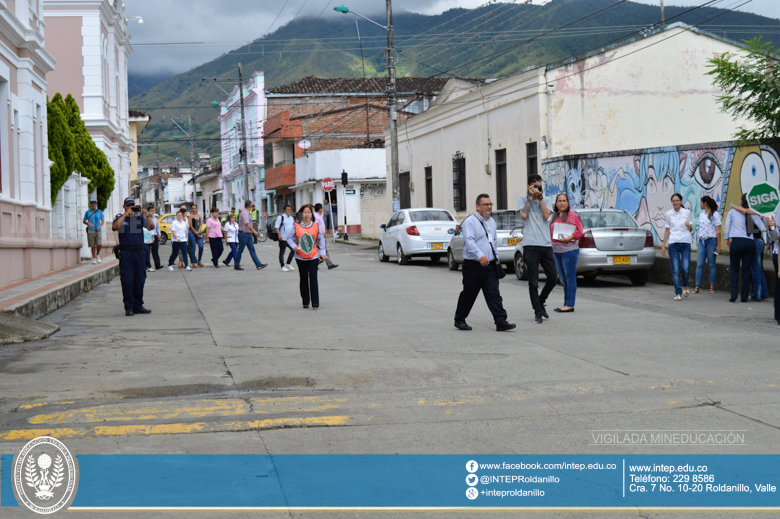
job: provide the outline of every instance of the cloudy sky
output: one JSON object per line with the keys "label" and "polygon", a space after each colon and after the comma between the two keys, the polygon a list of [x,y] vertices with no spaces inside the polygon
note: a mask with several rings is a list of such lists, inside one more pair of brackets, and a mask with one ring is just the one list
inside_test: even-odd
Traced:
{"label": "cloudy sky", "polygon": [[[126,0],[126,16],[142,16],[144,25],[131,22],[129,27],[134,47],[129,63],[131,73],[182,72],[215,58],[224,53],[274,30],[297,16],[344,16],[333,12],[332,7],[343,3],[364,15],[375,15],[380,22],[383,15],[385,2],[380,0]],[[437,14],[454,7],[472,8],[483,4],[486,0],[393,0],[394,12],[405,10],[426,14]],[[739,10],[750,12],[780,19],[780,0],[753,0]],[[666,5],[698,5],[706,0],[665,0]],[[715,6],[729,8],[741,4],[744,0],[721,0]],[[161,43],[206,42],[198,45],[143,45]],[[659,0],[635,0],[643,3],[659,5]],[[549,0],[533,0],[534,4],[545,3]]]}

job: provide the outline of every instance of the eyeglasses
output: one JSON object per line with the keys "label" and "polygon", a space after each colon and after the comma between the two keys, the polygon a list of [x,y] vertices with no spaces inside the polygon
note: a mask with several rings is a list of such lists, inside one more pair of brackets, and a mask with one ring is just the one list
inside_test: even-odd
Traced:
{"label": "eyeglasses", "polygon": [[491,207],[494,205],[491,203],[481,203],[477,205],[483,206],[487,206]]}

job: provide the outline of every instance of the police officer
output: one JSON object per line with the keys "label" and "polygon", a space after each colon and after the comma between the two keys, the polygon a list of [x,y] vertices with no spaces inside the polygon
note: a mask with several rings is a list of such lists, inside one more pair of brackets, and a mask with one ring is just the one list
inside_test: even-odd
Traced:
{"label": "police officer", "polygon": [[480,194],[476,200],[476,212],[468,216],[461,225],[464,240],[463,251],[463,289],[459,297],[454,324],[459,330],[468,331],[472,329],[465,320],[469,314],[480,291],[482,291],[489,309],[493,316],[497,331],[506,331],[514,329],[517,325],[507,322],[507,314],[503,307],[499,289],[498,268],[504,269],[498,261],[496,249],[497,238],[495,221],[491,218],[492,204],[488,194]]}
{"label": "police officer", "polygon": [[143,229],[154,230],[154,222],[142,216],[140,206],[135,206],[134,198],[126,198],[123,204],[124,214],[117,215],[112,225],[112,229],[119,232],[120,268],[120,277],[122,286],[124,307],[128,317],[137,314],[150,314],[152,311],[143,307],[143,292],[146,276],[146,256],[144,246],[144,236]]}
{"label": "police officer", "polygon": [[[255,204],[252,204],[250,213],[251,213],[253,225],[256,229],[260,228],[258,226],[259,221],[258,220],[258,211],[256,208]],[[253,241],[255,244],[258,243],[257,238],[257,236],[253,236]]]}

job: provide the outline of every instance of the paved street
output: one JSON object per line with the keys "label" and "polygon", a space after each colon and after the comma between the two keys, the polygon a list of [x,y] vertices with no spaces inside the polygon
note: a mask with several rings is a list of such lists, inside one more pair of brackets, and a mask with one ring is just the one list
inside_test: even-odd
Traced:
{"label": "paved street", "polygon": [[[276,263],[278,244],[269,241],[258,246],[261,259],[271,263],[265,271],[204,268],[190,272],[162,270],[148,275],[145,300],[151,316],[123,316],[119,279],[101,286],[44,319],[60,325],[62,330],[43,341],[0,348],[0,452],[15,454],[27,440],[45,434],[55,435],[75,453],[473,453],[477,454],[612,453],[780,453],[779,335],[771,303],[731,304],[726,293],[694,295],[676,304],[670,286],[633,287],[622,278],[600,278],[579,288],[576,311],[535,326],[526,284],[510,274],[500,283],[505,306],[517,330],[498,334],[481,295],[469,320],[475,330],[461,333],[451,324],[462,275],[423,258],[408,266],[379,263],[372,245],[335,245],[330,249],[339,269],[320,269],[321,309],[301,309],[297,272],[281,272]],[[744,430],[745,446],[597,446],[589,430]],[[552,294],[548,309],[563,303],[560,285]]]}

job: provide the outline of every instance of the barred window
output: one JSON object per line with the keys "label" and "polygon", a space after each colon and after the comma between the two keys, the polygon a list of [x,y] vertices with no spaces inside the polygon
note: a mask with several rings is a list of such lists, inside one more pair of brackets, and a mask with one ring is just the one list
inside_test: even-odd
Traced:
{"label": "barred window", "polygon": [[466,163],[465,158],[461,152],[456,152],[453,156],[453,203],[455,211],[464,211],[467,209],[466,194]]}

